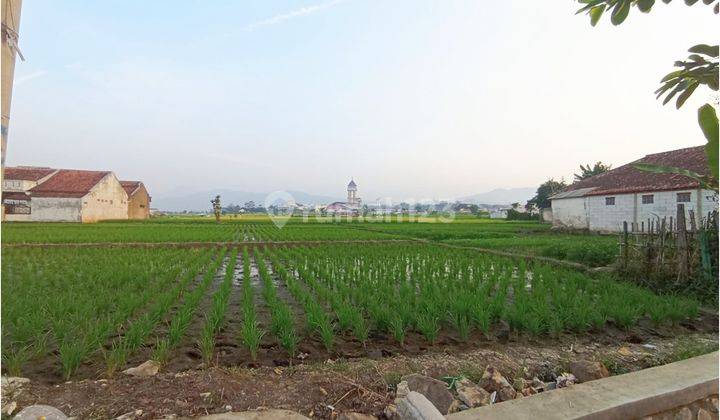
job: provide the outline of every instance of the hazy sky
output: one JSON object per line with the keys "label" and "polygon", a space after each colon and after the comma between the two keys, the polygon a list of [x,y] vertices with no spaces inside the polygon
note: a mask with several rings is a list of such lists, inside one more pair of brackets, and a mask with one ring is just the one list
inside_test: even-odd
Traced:
{"label": "hazy sky", "polygon": [[709,91],[698,90],[680,112],[655,100],[653,93],[676,59],[684,58],[692,44],[717,42],[717,16],[699,2],[691,8],[678,1],[668,6],[658,1],[651,15],[633,11],[624,25],[614,28],[606,18],[592,29],[586,16],[574,14],[579,5],[575,1],[324,0],[290,1],[113,1],[31,0],[23,3],[19,46],[28,61],[17,64],[7,163],[112,170],[122,179],[142,179],[156,196],[225,187],[254,191],[286,189],[341,196],[351,175],[359,183],[359,193],[367,202],[381,196],[422,199],[462,196],[499,187],[533,187],[550,177],[570,179],[579,164],[600,160],[617,166],[650,153],[705,143],[696,123],[696,107],[710,98]]}

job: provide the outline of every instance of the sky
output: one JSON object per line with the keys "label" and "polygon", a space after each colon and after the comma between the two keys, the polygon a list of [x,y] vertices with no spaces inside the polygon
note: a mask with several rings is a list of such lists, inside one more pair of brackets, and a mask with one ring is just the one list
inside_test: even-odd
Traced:
{"label": "sky", "polygon": [[235,1],[37,0],[23,2],[19,44],[26,60],[16,65],[7,164],[112,170],[122,179],[142,179],[153,196],[170,196],[222,188],[259,192],[294,190],[340,197],[352,176],[366,202],[381,197],[422,200],[458,197],[500,188],[533,187],[551,177],[571,180],[579,165],[601,161],[618,166],[648,154],[705,143],[696,121],[696,108],[714,97],[699,88],[682,109],[663,105],[652,95],[663,75],[697,43],[717,43],[717,17],[701,2],[689,8],[683,2],[657,3],[649,15],[633,10],[625,23],[615,28],[606,17],[593,29],[574,1],[380,0]]}

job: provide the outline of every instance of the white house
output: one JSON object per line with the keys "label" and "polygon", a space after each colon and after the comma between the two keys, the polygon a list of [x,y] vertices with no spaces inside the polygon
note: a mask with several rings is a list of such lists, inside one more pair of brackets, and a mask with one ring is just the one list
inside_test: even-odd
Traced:
{"label": "white house", "polygon": [[128,196],[114,173],[107,171],[95,171],[60,169],[48,179],[29,190],[31,210],[30,221],[41,221],[94,222],[101,220],[116,219],[128,219]]}
{"label": "white house", "polygon": [[56,168],[40,167],[19,166],[5,168],[2,186],[2,203],[4,207],[4,212],[5,220],[10,221],[29,221],[31,212],[30,201],[30,197],[27,193],[30,189],[45,181],[57,172]]}
{"label": "white house", "polygon": [[709,174],[704,146],[688,148],[648,155],[643,158],[604,173],[574,183],[562,192],[551,197],[553,220],[553,225],[559,227],[585,229],[600,231],[621,231],[625,221],[638,226],[650,219],[677,217],[677,203],[683,203],[687,214],[693,210],[697,221],[711,211],[717,209],[717,195],[714,191],[701,188],[698,182],[689,177],[676,174],[661,174],[643,171],[635,168],[634,164],[645,163],[683,168],[704,175]]}

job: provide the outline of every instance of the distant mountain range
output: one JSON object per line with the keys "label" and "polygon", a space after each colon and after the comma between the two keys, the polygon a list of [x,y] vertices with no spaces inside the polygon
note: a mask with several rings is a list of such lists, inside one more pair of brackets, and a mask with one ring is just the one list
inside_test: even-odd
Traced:
{"label": "distant mountain range", "polygon": [[[174,196],[153,196],[151,207],[166,211],[210,211],[211,207],[210,200],[217,195],[221,195],[221,202],[224,207],[233,204],[242,206],[249,201],[254,201],[256,205],[262,206],[269,193],[251,192],[226,189],[219,189],[217,190],[196,192],[191,194]],[[325,204],[337,201],[343,201],[340,198],[306,193],[301,191],[291,191],[287,191],[297,203],[301,203],[306,205]]]}
{"label": "distant mountain range", "polygon": [[523,204],[528,200],[534,196],[536,192],[536,188],[512,188],[508,189],[495,189],[491,191],[457,198],[457,200],[464,203],[479,204],[511,204],[517,202]]}

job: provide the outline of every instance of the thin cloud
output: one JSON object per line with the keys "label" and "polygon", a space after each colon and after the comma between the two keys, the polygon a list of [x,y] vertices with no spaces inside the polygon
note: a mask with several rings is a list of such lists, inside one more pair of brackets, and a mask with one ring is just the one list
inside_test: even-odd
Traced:
{"label": "thin cloud", "polygon": [[277,15],[266,19],[255,22],[246,26],[245,31],[252,31],[260,27],[273,25],[299,17],[306,16],[337,5],[345,1],[346,0],[333,0],[326,2],[304,7],[282,14]]}
{"label": "thin cloud", "polygon": [[28,82],[32,80],[43,76],[47,74],[47,71],[41,70],[22,76],[18,77],[14,82],[15,86],[18,86]]}

